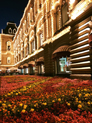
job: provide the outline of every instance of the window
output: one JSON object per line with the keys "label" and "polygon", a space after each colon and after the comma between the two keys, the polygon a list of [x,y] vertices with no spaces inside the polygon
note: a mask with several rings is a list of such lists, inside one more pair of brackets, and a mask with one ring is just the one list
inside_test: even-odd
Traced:
{"label": "window", "polygon": [[41,1],[42,0],[39,0],[39,8],[40,10],[42,6]]}
{"label": "window", "polygon": [[40,46],[42,46],[43,42],[43,34],[41,32],[39,36],[40,36]]}
{"label": "window", "polygon": [[15,34],[16,33],[16,29],[13,29],[13,34]]}
{"label": "window", "polygon": [[57,60],[56,67],[57,71],[56,69],[57,72],[55,73],[59,74],[63,72],[68,73],[70,72],[70,58],[68,57],[63,57],[58,59]]}
{"label": "window", "polygon": [[56,30],[60,30],[58,29],[62,28],[62,23],[61,12],[60,7],[57,7],[56,14]]}
{"label": "window", "polygon": [[21,71],[22,75],[24,73],[24,69],[22,69]]}
{"label": "window", "polygon": [[44,74],[44,65],[42,63],[40,66],[39,64],[38,70],[39,74]]}
{"label": "window", "polygon": [[8,30],[8,33],[12,33],[12,29],[10,27]]}
{"label": "window", "polygon": [[7,50],[10,51],[11,49],[11,42],[9,40],[7,43]]}
{"label": "window", "polygon": [[10,64],[10,57],[7,58],[7,63]]}
{"label": "window", "polygon": [[28,74],[28,68],[25,68],[25,73]]}
{"label": "window", "polygon": [[68,20],[68,16],[67,12],[68,8],[67,3],[65,3],[62,8],[62,14],[63,24],[65,24]]}
{"label": "window", "polygon": [[10,50],[10,46],[8,46],[8,52]]}
{"label": "window", "polygon": [[32,47],[32,54],[35,50],[35,41],[32,41],[31,45]]}
{"label": "window", "polygon": [[64,4],[60,7],[59,5],[56,9],[56,14],[55,12],[56,22],[56,31],[60,30],[65,24],[68,20],[69,19],[68,16],[67,12],[68,10],[68,6],[66,2],[64,2]]}

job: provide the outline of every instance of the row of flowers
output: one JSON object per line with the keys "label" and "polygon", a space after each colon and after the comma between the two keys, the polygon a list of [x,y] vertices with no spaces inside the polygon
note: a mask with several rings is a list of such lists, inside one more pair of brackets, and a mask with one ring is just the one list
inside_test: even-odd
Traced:
{"label": "row of flowers", "polygon": [[[27,76],[23,75],[22,76],[20,75],[16,75],[18,76],[13,75],[15,76],[7,76],[1,77],[1,85],[0,89],[1,91],[1,95],[5,94],[6,93],[11,92],[13,90],[20,88],[29,84],[32,83],[39,81],[44,78],[40,78],[39,76],[31,76],[30,78],[30,75],[25,75]],[[45,76],[44,79],[46,78]]]}
{"label": "row of flowers", "polygon": [[[2,98],[0,102],[0,115],[3,116],[4,119],[3,120],[11,122],[13,120],[17,122],[21,122],[44,123],[54,123],[58,122],[63,123],[61,122],[74,123],[90,123],[92,120],[92,81],[87,81],[89,80],[84,81],[75,79],[73,80],[65,78],[53,77],[37,77],[40,79],[31,82],[21,88],[17,89],[7,93],[7,94],[2,95]],[[21,75],[20,78],[22,77]]]}

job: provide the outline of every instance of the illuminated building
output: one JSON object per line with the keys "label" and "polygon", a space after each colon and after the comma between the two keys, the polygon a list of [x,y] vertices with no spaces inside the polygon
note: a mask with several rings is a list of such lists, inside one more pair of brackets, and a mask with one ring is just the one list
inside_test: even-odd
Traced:
{"label": "illuminated building", "polygon": [[7,22],[7,25],[5,29],[3,29],[1,34],[0,35],[0,71],[2,71],[3,69],[4,72],[8,70],[10,68],[14,66],[14,55],[13,42],[13,38],[17,30],[17,28],[16,24],[11,22]]}
{"label": "illuminated building", "polygon": [[22,74],[38,74],[50,76],[58,75],[63,76],[69,76],[72,78],[76,78],[91,79],[92,69],[92,61],[91,40],[89,44],[89,36],[91,36],[92,30],[92,14],[91,10],[92,6],[92,0],[29,0],[29,1],[24,11],[23,17],[21,19],[18,28],[13,40],[14,46],[14,66],[19,68],[20,69]]}

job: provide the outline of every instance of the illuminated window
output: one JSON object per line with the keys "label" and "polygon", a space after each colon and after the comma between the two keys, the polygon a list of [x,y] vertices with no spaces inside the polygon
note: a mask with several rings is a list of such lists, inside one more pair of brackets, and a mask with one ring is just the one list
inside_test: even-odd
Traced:
{"label": "illuminated window", "polygon": [[25,73],[28,74],[28,68],[25,68]]}
{"label": "illuminated window", "polygon": [[40,74],[44,74],[44,65],[42,64],[38,66],[38,73]]}
{"label": "illuminated window", "polygon": [[7,43],[7,50],[10,51],[11,49],[11,42],[9,40]]}
{"label": "illuminated window", "polygon": [[60,7],[57,7],[56,12],[56,30],[60,30],[58,29],[62,28],[62,23],[61,12]]}
{"label": "illuminated window", "polygon": [[7,63],[10,64],[10,59],[12,58],[8,57],[7,58]]}
{"label": "illuminated window", "polygon": [[39,36],[40,36],[40,46],[42,46],[43,42],[43,34],[41,32]]}
{"label": "illuminated window", "polygon": [[68,6],[66,2],[64,0],[64,4],[60,7],[59,5],[56,9],[56,14],[55,12],[56,20],[56,32],[60,30],[61,28],[62,30],[62,28],[68,20],[69,19],[68,16],[67,12],[68,10]]}
{"label": "illuminated window", "polygon": [[32,47],[32,54],[35,50],[35,41],[32,41],[31,45]]}
{"label": "illuminated window", "polygon": [[65,73],[69,73],[70,71],[70,57],[64,57],[57,59],[55,67],[56,70],[57,68],[56,72],[57,70],[57,74],[59,74],[64,72]]}
{"label": "illuminated window", "polygon": [[62,14],[63,24],[64,24],[68,21],[68,17],[67,10],[68,12],[68,7],[67,3],[65,3],[62,8]]}

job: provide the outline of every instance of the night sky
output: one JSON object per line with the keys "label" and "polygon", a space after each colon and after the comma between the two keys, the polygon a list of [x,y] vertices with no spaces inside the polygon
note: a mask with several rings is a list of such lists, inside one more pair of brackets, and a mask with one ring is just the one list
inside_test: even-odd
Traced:
{"label": "night sky", "polygon": [[18,26],[23,15],[24,10],[27,5],[28,1],[29,0],[0,0],[0,32],[1,34],[1,29],[4,29],[6,26],[6,24],[8,21],[15,22],[17,26]]}

